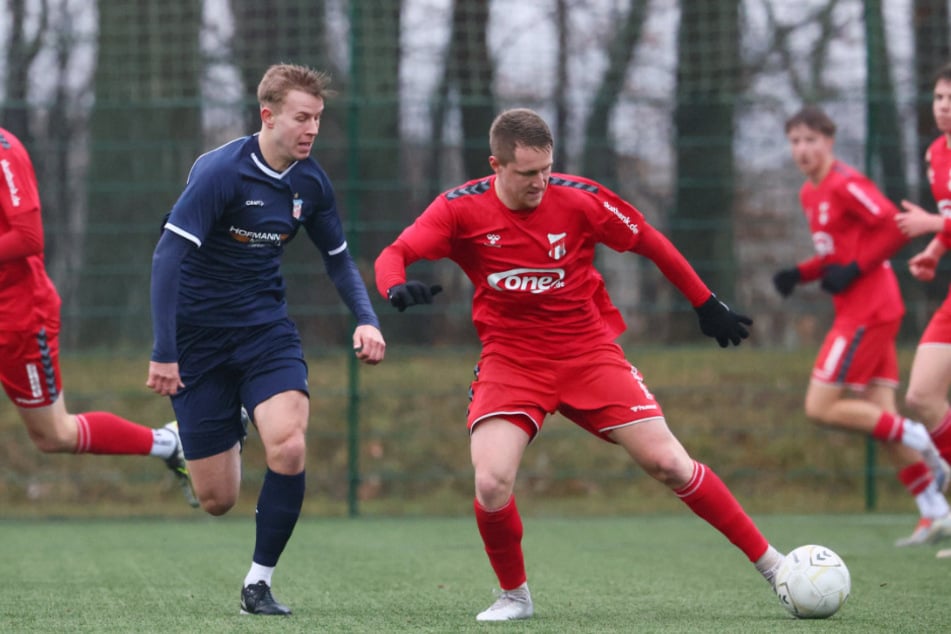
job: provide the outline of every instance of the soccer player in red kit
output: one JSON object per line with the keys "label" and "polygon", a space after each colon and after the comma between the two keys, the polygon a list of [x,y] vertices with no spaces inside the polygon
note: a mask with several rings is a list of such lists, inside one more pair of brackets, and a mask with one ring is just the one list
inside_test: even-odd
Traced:
{"label": "soccer player in red kit", "polygon": [[0,128],[0,382],[24,423],[31,440],[40,451],[50,453],[62,452],[104,454],[150,455],[163,459],[179,481],[189,503],[197,507],[175,423],[154,429],[134,423],[108,412],[68,413],[64,402],[59,364],[60,299],[44,268],[44,240],[38,189],[33,165],[24,146],[10,131]]}
{"label": "soccer player in red kit", "polygon": [[523,524],[512,492],[523,453],[542,428],[546,415],[557,411],[600,439],[619,444],[647,473],[667,486],[695,512],[739,548],[770,583],[784,555],[772,547],[714,471],[691,457],[668,427],[660,406],[637,369],[630,364],[615,339],[626,327],[594,265],[595,247],[600,243],[618,251],[630,251],[651,259],[696,309],[702,331],[725,347],[747,338],[750,319],[731,310],[713,295],[679,251],[631,205],[600,184],[581,177],[552,173],[553,139],[546,122],[532,110],[516,109],[500,113],[491,126],[489,164],[495,174],[442,193],[375,261],[377,289],[400,311],[419,303],[431,303],[439,287],[406,278],[406,267],[421,259],[449,258],[461,267],[475,287],[471,315],[483,348],[472,383],[468,420],[471,458],[475,473],[474,517],[502,591],[497,600],[476,617],[480,622],[530,618],[534,612],[522,549]]}
{"label": "soccer player in red kit", "polygon": [[[936,234],[924,250],[909,259],[909,268],[914,277],[923,281],[932,281],[938,261],[951,246],[951,64],[942,67],[936,74],[933,92],[933,116],[940,134],[926,150],[927,175],[939,214],[932,214],[910,201],[902,201],[904,212],[897,215],[896,222],[904,234],[911,238],[931,233]],[[921,337],[912,364],[906,402],[929,429],[934,442],[945,459],[951,461],[951,407],[948,400],[948,391],[951,386],[951,291],[948,296],[932,317]]]}
{"label": "soccer player in red kit", "polygon": [[817,106],[806,106],[786,121],[785,130],[794,161],[807,178],[800,191],[800,201],[811,231],[816,255],[776,274],[773,281],[780,295],[790,295],[796,284],[820,280],[822,289],[832,294],[835,318],[816,359],[805,399],[805,413],[817,423],[869,435],[882,442],[891,461],[899,468],[898,478],[917,502],[921,521],[911,535],[896,542],[898,546],[929,543],[951,535],[951,518],[947,501],[942,493],[948,484],[949,467],[939,454],[924,425],[898,415],[895,394],[898,383],[898,366],[895,340],[905,311],[897,281],[888,259],[907,241],[895,224],[896,207],[866,177],[834,157],[835,123]]}

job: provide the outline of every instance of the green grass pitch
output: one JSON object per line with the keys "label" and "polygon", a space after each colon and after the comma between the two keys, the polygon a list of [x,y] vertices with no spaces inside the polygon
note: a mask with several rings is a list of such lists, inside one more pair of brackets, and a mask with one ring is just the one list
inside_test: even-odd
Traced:
{"label": "green grass pitch", "polygon": [[826,621],[798,621],[788,615],[742,554],[700,520],[686,513],[623,517],[565,518],[526,515],[524,545],[537,616],[529,622],[477,625],[474,615],[492,602],[494,581],[473,521],[468,518],[302,518],[274,578],[274,594],[296,612],[289,619],[239,616],[239,588],[249,563],[254,524],[247,518],[168,520],[0,520],[0,557],[4,571],[0,605],[0,632],[186,632],[203,634],[242,632],[503,632],[934,632],[951,629],[951,560],[935,560],[936,546],[897,550],[891,542],[911,529],[916,518],[906,514],[764,515],[754,519],[783,552],[805,543],[819,543],[835,549],[849,565],[853,580],[852,597],[839,613]]}

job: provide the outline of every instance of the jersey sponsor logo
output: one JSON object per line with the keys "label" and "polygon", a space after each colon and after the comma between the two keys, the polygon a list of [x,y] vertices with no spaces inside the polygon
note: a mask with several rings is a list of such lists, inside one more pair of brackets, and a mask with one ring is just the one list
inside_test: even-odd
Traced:
{"label": "jersey sponsor logo", "polygon": [[617,217],[624,225],[630,229],[633,234],[639,234],[639,227],[629,217],[624,214],[616,207],[606,201],[603,201],[603,206]]}
{"label": "jersey sponsor logo", "polygon": [[549,233],[547,235],[551,248],[548,252],[549,257],[555,260],[559,260],[566,255],[566,233],[553,234]]}
{"label": "jersey sponsor logo", "polygon": [[940,214],[944,217],[951,217],[951,200],[947,199],[942,200],[938,201],[938,210]]}
{"label": "jersey sponsor logo", "polygon": [[232,226],[229,227],[229,233],[234,240],[238,242],[255,246],[265,246],[269,245],[276,246],[280,246],[283,242],[287,240],[289,234],[285,234],[272,232],[264,232],[252,231]]}
{"label": "jersey sponsor logo", "polygon": [[565,270],[560,268],[552,269],[517,268],[489,275],[487,279],[488,283],[493,289],[501,291],[527,292],[538,294],[559,288],[564,287]]}
{"label": "jersey sponsor logo", "polygon": [[830,233],[820,231],[812,234],[812,239],[816,253],[820,256],[824,256],[829,255],[835,252],[834,240]]}
{"label": "jersey sponsor logo", "polygon": [[262,200],[246,200],[245,202],[245,206],[259,206],[263,207],[264,205],[264,201]]}
{"label": "jersey sponsor logo", "polygon": [[19,207],[21,200],[18,194],[18,190],[16,186],[14,175],[10,166],[10,162],[6,159],[0,160],[0,161],[0,162],[10,195],[11,200],[13,207]]}

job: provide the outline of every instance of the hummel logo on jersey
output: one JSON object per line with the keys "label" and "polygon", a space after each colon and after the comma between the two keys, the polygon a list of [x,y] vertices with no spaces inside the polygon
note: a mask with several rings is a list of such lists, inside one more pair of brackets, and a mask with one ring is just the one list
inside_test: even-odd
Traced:
{"label": "hummel logo on jersey", "polygon": [[529,292],[533,294],[538,294],[564,286],[565,269],[540,269],[518,268],[489,275],[487,279],[489,285],[495,290],[504,291]]}
{"label": "hummel logo on jersey", "polygon": [[566,255],[566,233],[553,234],[549,233],[547,235],[551,248],[548,252],[549,257],[555,260],[559,260]]}
{"label": "hummel logo on jersey", "polygon": [[499,243],[502,237],[498,234],[489,233],[491,234],[486,234],[486,242],[483,243],[484,246],[497,247],[497,248],[501,246]]}

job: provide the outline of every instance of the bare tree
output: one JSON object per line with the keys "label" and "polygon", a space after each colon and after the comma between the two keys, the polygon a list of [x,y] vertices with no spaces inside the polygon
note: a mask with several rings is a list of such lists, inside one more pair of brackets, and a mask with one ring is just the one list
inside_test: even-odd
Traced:
{"label": "bare tree", "polygon": [[95,105],[91,122],[89,207],[90,231],[81,281],[84,310],[90,318],[73,330],[86,344],[147,339],[150,331],[142,325],[148,323],[150,254],[158,236],[161,219],[181,191],[187,171],[201,147],[201,126],[199,33],[203,22],[201,0],[131,0],[122,4],[105,2],[99,5],[99,44],[95,75]]}
{"label": "bare tree", "polygon": [[[672,238],[715,292],[725,299],[733,297],[736,270],[733,239],[734,145],[734,111],[740,73],[739,0],[717,2],[682,2],[679,28],[675,123],[676,171],[676,200],[670,223]],[[688,314],[688,322],[675,329],[678,335],[697,332],[693,316]]]}

